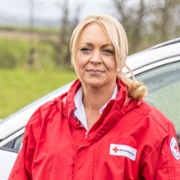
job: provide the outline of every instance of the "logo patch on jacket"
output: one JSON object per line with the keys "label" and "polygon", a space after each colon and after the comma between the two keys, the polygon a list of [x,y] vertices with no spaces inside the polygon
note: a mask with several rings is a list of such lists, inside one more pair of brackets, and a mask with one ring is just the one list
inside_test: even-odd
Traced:
{"label": "logo patch on jacket", "polygon": [[132,147],[127,145],[117,144],[110,144],[110,152],[109,150],[110,155],[117,156],[124,156],[134,161],[135,161],[137,152],[137,149],[136,149]]}
{"label": "logo patch on jacket", "polygon": [[170,142],[170,148],[172,153],[174,157],[178,160],[180,159],[180,154],[177,141],[174,136],[173,138],[172,136],[172,138]]}

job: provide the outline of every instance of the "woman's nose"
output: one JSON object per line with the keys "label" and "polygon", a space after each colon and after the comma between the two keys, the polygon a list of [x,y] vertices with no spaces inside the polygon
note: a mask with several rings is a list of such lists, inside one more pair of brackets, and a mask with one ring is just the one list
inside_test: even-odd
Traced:
{"label": "woman's nose", "polygon": [[90,62],[95,63],[101,63],[102,61],[102,59],[100,51],[94,51],[92,54],[91,59],[90,57]]}

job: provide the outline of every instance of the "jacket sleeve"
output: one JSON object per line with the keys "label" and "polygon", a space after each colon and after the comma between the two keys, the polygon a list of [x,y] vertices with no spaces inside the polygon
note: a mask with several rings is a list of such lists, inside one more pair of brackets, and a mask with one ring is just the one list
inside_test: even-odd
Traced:
{"label": "jacket sleeve", "polygon": [[37,115],[37,111],[30,119],[26,127],[23,139],[22,146],[19,152],[16,160],[12,170],[9,176],[8,180],[21,180],[19,179],[27,180],[31,180],[32,178],[31,168],[33,160],[33,158],[36,146],[36,141],[37,143],[39,124],[37,123],[37,119],[35,116]]}
{"label": "jacket sleeve", "polygon": [[155,146],[150,150],[146,152],[147,155],[143,163],[143,168],[142,166],[143,172],[143,178],[147,180],[153,180],[151,179],[158,180],[179,180],[180,176],[180,153],[179,151],[177,137],[174,128],[174,127],[170,122],[169,127],[169,135],[165,138],[159,143],[155,144]]}

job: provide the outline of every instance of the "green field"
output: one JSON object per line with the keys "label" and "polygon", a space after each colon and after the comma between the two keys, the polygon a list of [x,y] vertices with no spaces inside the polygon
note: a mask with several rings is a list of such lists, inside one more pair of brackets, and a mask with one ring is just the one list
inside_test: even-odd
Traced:
{"label": "green field", "polygon": [[[26,30],[16,28],[8,30],[1,28],[0,31],[0,119],[4,118],[14,112],[18,110],[37,99],[76,78],[74,71],[69,67],[57,67],[55,63],[57,55],[55,49],[50,42],[56,42],[58,38],[56,31],[48,31],[45,29],[41,30],[41,32],[37,33],[34,39],[30,39],[30,37]],[[28,68],[29,52],[33,44],[34,49],[35,48],[38,55],[38,59],[41,65],[42,69],[38,69],[34,64],[31,68]],[[70,62],[70,59],[65,59],[69,62]]]}
{"label": "green field", "polygon": [[33,101],[51,91],[63,85],[72,80],[76,79],[76,75],[73,71],[57,70],[44,70],[40,72],[36,71],[27,71],[20,69],[9,69],[3,70],[5,69],[0,69],[0,119],[1,119],[7,116],[23,107]]}

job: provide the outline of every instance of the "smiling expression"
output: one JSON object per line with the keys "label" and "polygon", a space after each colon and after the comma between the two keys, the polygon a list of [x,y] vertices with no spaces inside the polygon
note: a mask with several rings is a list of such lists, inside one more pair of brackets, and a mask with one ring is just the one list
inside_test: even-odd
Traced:
{"label": "smiling expression", "polygon": [[77,43],[77,49],[75,59],[75,69],[78,76],[83,86],[88,86],[96,88],[101,87],[106,87],[111,85],[114,86],[116,82],[117,71],[117,67],[115,59],[115,52],[114,47],[110,39],[104,29],[97,23],[92,23],[88,25],[82,30]]}

